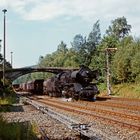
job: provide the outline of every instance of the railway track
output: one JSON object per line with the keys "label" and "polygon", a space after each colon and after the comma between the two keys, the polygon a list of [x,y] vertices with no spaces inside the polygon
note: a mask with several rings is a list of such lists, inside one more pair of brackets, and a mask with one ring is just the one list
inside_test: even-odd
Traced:
{"label": "railway track", "polygon": [[[24,97],[24,102],[25,102],[32,105],[33,106],[44,113],[48,114],[48,115],[57,120],[68,126],[69,128],[74,129],[74,130],[79,132],[81,136],[81,138],[83,137],[87,139],[89,139],[93,137],[96,138],[96,137],[92,131],[87,128],[90,127],[88,124],[83,124],[73,119],[72,118],[65,115],[59,113],[47,107],[46,104],[42,104],[41,102],[35,101],[35,100]],[[42,131],[43,139],[46,140],[47,140],[47,135],[43,132],[45,131]]]}
{"label": "railway track", "polygon": [[[120,113],[116,112],[114,112],[103,110],[99,109],[101,110],[96,109],[94,110],[88,110],[90,109],[86,107],[86,108],[80,106],[74,105],[69,104],[55,101],[55,104],[54,101],[52,101],[46,100],[48,101],[42,100],[40,98],[39,102],[44,103],[49,106],[52,107],[64,110],[75,113],[75,114],[79,114],[82,115],[87,118],[89,117],[93,119],[93,120],[96,119],[101,120],[101,121],[113,124],[116,124],[120,126],[130,128],[128,129],[133,129],[139,131],[140,131],[140,124],[138,125],[136,124],[140,122],[139,121],[140,117],[138,116],[129,115],[121,114],[121,115],[120,117]],[[121,118],[123,115],[124,119],[126,116],[126,120],[128,117],[128,119],[132,119],[131,123],[125,122],[116,118],[116,115]],[[110,117],[109,117],[105,115],[106,114],[110,115],[110,114],[114,116]],[[97,112],[104,113],[102,114],[98,114]],[[134,121],[136,122],[132,124],[133,121]]]}
{"label": "railway track", "polygon": [[140,102],[140,99],[128,98],[117,97],[107,96],[98,96],[97,99],[100,99],[98,100],[103,99],[117,100],[118,102],[118,100],[123,101],[127,101],[136,102]]}
{"label": "railway track", "polygon": [[[115,114],[114,115],[112,114],[111,116],[110,112],[106,113],[105,113],[103,108],[99,108],[101,110],[99,111],[93,109],[93,111],[89,109],[92,109],[93,104],[98,103],[98,101],[96,102],[90,102],[80,101],[80,104],[83,104],[83,106],[79,105],[79,102],[65,102],[57,98],[52,98],[44,96],[30,96],[31,99],[27,99],[27,102],[43,112],[46,113],[57,120],[58,120],[66,125],[70,128],[75,130],[82,134],[82,136],[88,137],[89,139],[92,138],[97,138],[97,139],[105,137],[109,140],[115,138],[109,135],[106,135],[106,133],[104,133],[104,128],[106,131],[106,125],[109,129],[112,128],[113,128],[116,134],[118,133],[119,134],[120,133],[119,130],[123,131],[122,130],[130,132],[134,132],[139,135],[140,128],[139,121],[139,114],[138,116],[132,115],[132,114],[128,117],[127,122],[124,122],[120,119],[116,119]],[[102,131],[103,128],[103,134],[102,132],[100,137],[100,126]],[[82,131],[81,126],[84,125],[85,130],[83,130]],[[41,134],[45,137],[45,133]],[[97,109],[98,108],[96,105],[95,109]],[[119,113],[121,112],[118,112],[118,117],[119,117]],[[99,104],[99,107],[103,107],[104,106],[100,106]],[[134,120],[135,124],[132,123]],[[130,123],[131,119],[133,121]],[[122,117],[119,118],[124,118],[123,117],[122,115]],[[98,130],[98,126],[99,124],[99,128]],[[104,115],[107,114],[108,116]],[[88,106],[85,105],[89,104],[88,105]],[[114,117],[114,118],[112,117],[113,115]],[[125,119],[126,116],[124,116]],[[102,112],[103,109],[103,114]],[[126,128],[128,129],[123,129]]]}
{"label": "railway track", "polygon": [[80,101],[82,105],[83,102],[83,104],[87,104],[93,106],[93,104],[98,106],[111,107],[123,109],[126,109],[134,111],[139,111],[140,113],[140,104],[138,105],[131,105],[131,103],[130,102],[126,104],[127,103],[118,103],[111,101],[112,102],[105,101],[99,102],[101,101],[97,101],[93,103],[94,102],[90,102]]}
{"label": "railway track", "polygon": [[[80,110],[81,109],[88,111],[98,112],[99,113],[103,113],[103,115],[107,114],[108,115],[112,115],[125,118],[126,119],[132,119],[132,121],[136,121],[139,122],[140,118],[140,116],[138,115],[134,115],[126,114],[114,111],[106,110],[99,108],[94,108],[90,106],[91,107],[87,106],[80,105],[76,104],[78,105],[72,103],[72,105],[69,101],[69,103],[65,102],[55,101],[55,103],[56,103],[66,106],[77,108]],[[50,99],[45,99],[45,104],[46,102],[46,100],[52,102],[54,101],[48,100]],[[95,104],[91,105],[94,106],[94,105]]]}

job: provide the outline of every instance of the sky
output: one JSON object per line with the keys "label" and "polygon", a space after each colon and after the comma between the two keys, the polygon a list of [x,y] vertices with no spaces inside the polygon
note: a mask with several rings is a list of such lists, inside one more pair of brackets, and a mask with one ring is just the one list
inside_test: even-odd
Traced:
{"label": "sky", "polygon": [[68,49],[71,47],[70,42],[72,42],[75,35],[77,34],[81,34],[84,36],[88,36],[88,35],[92,29],[94,23],[98,20],[100,20],[101,35],[104,35],[106,30],[111,23],[111,21],[119,17],[126,17],[128,24],[132,25],[131,33],[133,36],[138,37],[140,36],[140,1],[138,0],[0,0],[0,39],[2,39],[1,48],[1,52],[3,55],[3,19],[4,15],[2,11],[3,9],[7,9],[6,16],[6,57],[7,61],[11,62],[11,52],[13,52],[12,56],[13,66],[15,68],[30,66],[37,64],[40,56],[44,56],[53,52],[57,50],[57,47],[60,43],[62,41],[67,44]]}

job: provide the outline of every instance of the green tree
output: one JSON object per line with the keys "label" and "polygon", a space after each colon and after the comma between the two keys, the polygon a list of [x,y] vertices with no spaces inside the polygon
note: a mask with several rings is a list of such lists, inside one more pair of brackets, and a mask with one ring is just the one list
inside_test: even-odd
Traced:
{"label": "green tree", "polygon": [[116,82],[122,83],[123,82],[131,82],[132,80],[132,76],[131,63],[131,59],[132,61],[135,54],[135,47],[134,42],[132,37],[127,37],[125,38],[118,44],[119,46],[117,51],[114,56],[114,58],[112,62],[112,70],[111,70],[113,74],[113,78],[115,81]]}
{"label": "green tree", "polygon": [[80,34],[78,34],[76,35],[75,36],[73,39],[73,42],[71,42],[72,48],[77,52],[79,52],[82,48],[86,42],[86,38],[85,38]]}
{"label": "green tree", "polygon": [[77,62],[80,64],[78,65],[83,64],[87,66],[89,66],[91,63],[91,61],[96,52],[96,47],[98,46],[101,39],[100,27],[99,20],[93,25],[93,28],[91,32],[90,32],[88,37],[87,40],[85,36],[84,38],[81,34],[76,35],[74,38],[73,42],[72,43],[71,42],[72,46],[77,53]]}
{"label": "green tree", "polygon": [[99,20],[93,25],[93,29],[92,30],[89,34],[86,44],[86,48],[85,48],[87,53],[86,56],[86,64],[88,67],[91,63],[92,59],[95,59],[96,57],[97,50],[97,46],[98,46],[101,40],[101,36],[100,27]]}
{"label": "green tree", "polygon": [[108,48],[118,48],[118,49],[115,53],[113,52],[109,53],[109,61],[111,69],[113,82],[114,81],[124,82],[127,81],[127,76],[129,75],[130,77],[130,66],[129,55],[129,51],[128,47],[130,43],[131,45],[132,39],[133,38],[129,37],[129,33],[131,29],[131,25],[128,25],[127,21],[125,17],[121,17],[112,21],[111,24],[106,31],[106,33],[103,38],[100,45],[102,51],[105,51],[107,47]]}
{"label": "green tree", "polygon": [[86,53],[87,54],[85,49],[86,45],[86,37],[84,37],[80,34],[78,34],[73,38],[73,42],[71,42],[72,48],[74,52],[75,52],[77,57],[76,56],[75,62],[79,64],[79,65],[84,64],[85,64],[86,59],[85,55],[86,57]]}
{"label": "green tree", "polygon": [[131,30],[131,25],[128,24],[126,18],[124,17],[120,17],[112,21],[112,25],[110,26],[109,27],[106,31],[107,35],[109,36],[113,36],[118,39],[121,39],[129,35],[129,33]]}
{"label": "green tree", "polygon": [[41,56],[39,59],[39,64],[37,64],[41,67],[63,67],[66,59],[67,59],[68,49],[66,44],[62,41],[61,41],[57,48],[57,50],[51,54],[46,54],[46,56],[44,57]]}
{"label": "green tree", "polygon": [[140,40],[139,39],[137,40],[133,43],[134,47],[134,51],[132,52],[134,52],[134,56],[132,60],[131,58],[131,67],[132,77],[135,82],[140,82],[140,52],[139,54],[140,50]]}
{"label": "green tree", "polygon": [[58,53],[63,54],[65,55],[67,52],[68,51],[67,46],[62,40],[61,42],[58,46],[57,51]]}
{"label": "green tree", "polygon": [[79,67],[79,64],[77,58],[77,52],[72,48],[70,48],[67,53],[67,55],[64,63],[64,67],[75,67],[73,68]]}

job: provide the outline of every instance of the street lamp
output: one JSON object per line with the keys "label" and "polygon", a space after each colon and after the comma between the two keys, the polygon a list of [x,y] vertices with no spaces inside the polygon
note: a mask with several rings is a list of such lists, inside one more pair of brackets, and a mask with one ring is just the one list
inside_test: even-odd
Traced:
{"label": "street lamp", "polygon": [[1,44],[2,40],[0,38],[0,53],[1,51]]}
{"label": "street lamp", "polygon": [[3,67],[3,85],[5,85],[5,63],[6,57],[5,59],[6,49],[5,51],[6,43],[6,14],[7,10],[5,9],[2,10],[2,11],[4,14],[4,31],[3,40],[4,44],[2,45],[4,46],[3,53],[4,53],[3,56],[4,54]]}
{"label": "street lamp", "polygon": [[11,52],[11,67],[13,67],[13,52]]}

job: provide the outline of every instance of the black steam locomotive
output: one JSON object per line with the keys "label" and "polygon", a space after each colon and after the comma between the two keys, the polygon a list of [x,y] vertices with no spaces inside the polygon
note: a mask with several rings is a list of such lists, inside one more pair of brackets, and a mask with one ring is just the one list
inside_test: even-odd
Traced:
{"label": "black steam locomotive", "polygon": [[27,83],[21,83],[17,89],[17,85],[13,85],[14,89],[17,91],[25,91],[29,92],[33,94],[45,94],[49,96],[56,97],[63,97],[76,99],[85,99],[92,100],[95,96],[95,95],[99,94],[99,91],[97,87],[96,83],[93,83],[93,79],[97,80],[98,78],[98,73],[95,69],[95,71],[93,71],[87,67],[82,65],[79,70],[66,70],[61,72],[50,78],[46,80],[42,79],[38,79],[31,81],[25,82]]}
{"label": "black steam locomotive", "polygon": [[53,77],[46,80],[43,84],[43,88],[44,94],[46,94],[50,96],[57,97],[64,97],[68,98],[70,97],[77,100],[78,99],[93,99],[95,95],[99,94],[99,91],[97,87],[96,83],[92,83],[93,79],[97,80],[98,76],[98,72],[96,71],[97,70],[93,71],[87,67],[82,65],[79,70],[73,71],[65,71],[58,74]]}

